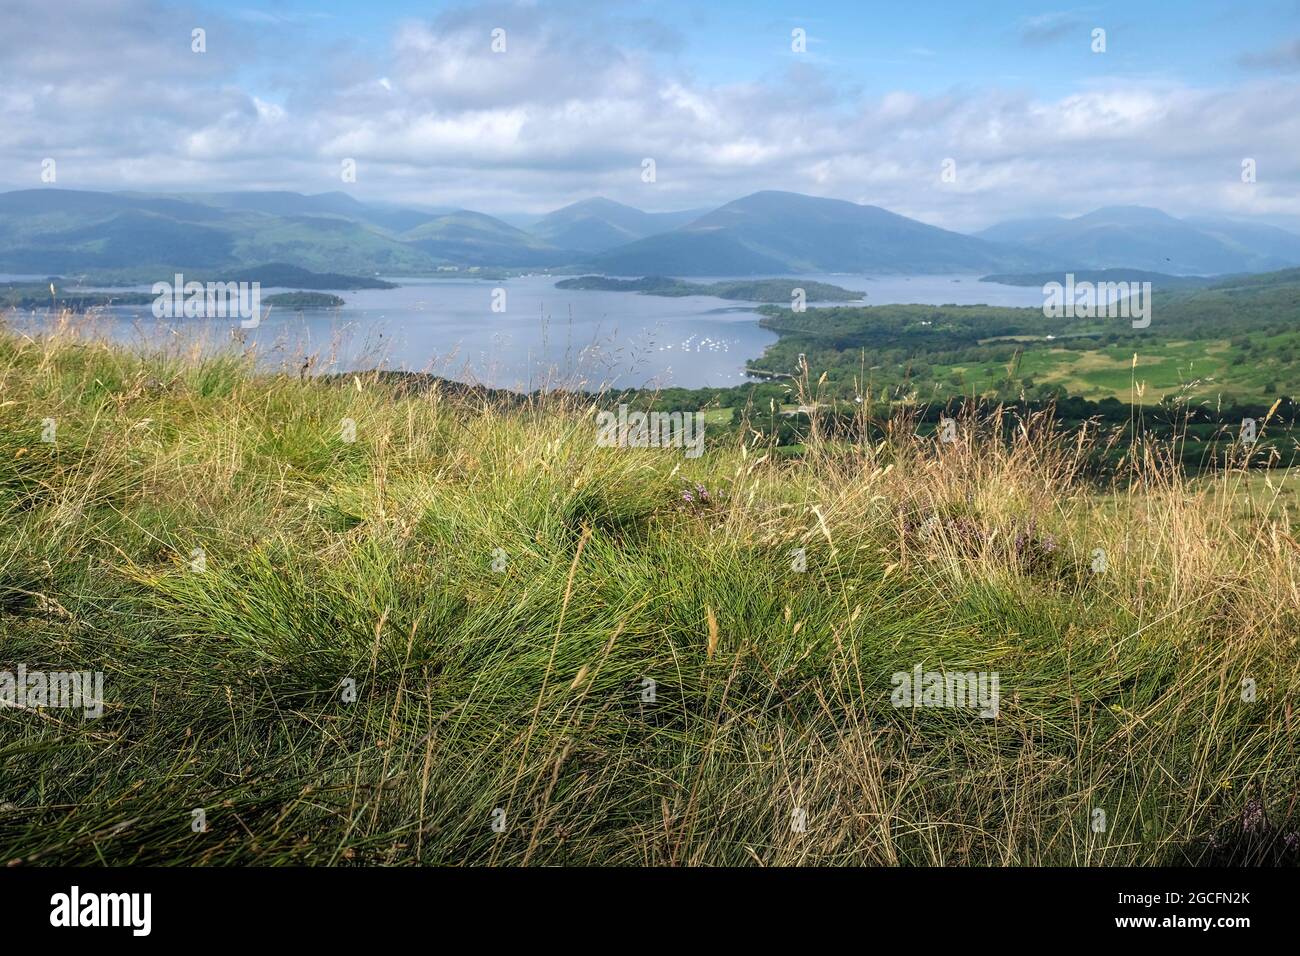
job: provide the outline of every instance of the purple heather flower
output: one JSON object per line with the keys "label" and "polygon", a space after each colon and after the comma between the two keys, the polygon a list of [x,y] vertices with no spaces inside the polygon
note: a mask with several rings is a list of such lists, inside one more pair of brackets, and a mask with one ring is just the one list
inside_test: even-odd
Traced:
{"label": "purple heather flower", "polygon": [[1248,802],[1243,810],[1242,825],[1243,829],[1247,832],[1252,832],[1258,828],[1263,823],[1264,813],[1264,809],[1261,801],[1257,800],[1252,800]]}

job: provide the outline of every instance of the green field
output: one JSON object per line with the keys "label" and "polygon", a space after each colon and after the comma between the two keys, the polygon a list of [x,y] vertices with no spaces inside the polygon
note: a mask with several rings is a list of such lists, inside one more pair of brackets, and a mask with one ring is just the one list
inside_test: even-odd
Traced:
{"label": "green field", "polygon": [[1243,400],[1270,400],[1281,394],[1282,384],[1296,382],[1295,356],[1300,346],[1300,331],[1293,333],[1249,335],[1249,348],[1233,344],[1227,339],[1181,340],[1158,342],[1143,350],[1139,341],[1132,346],[1109,346],[1081,353],[1054,347],[1043,339],[1020,341],[1024,349],[1008,363],[987,362],[964,365],[934,365],[935,374],[967,392],[994,394],[1012,366],[1014,378],[1066,389],[1071,394],[1095,400],[1111,397],[1124,401],[1155,402],[1167,396],[1186,396],[1202,399],[1223,396]]}
{"label": "green field", "polygon": [[1212,401],[1268,403],[1295,390],[1300,378],[1300,276],[1289,270],[1212,286],[1156,293],[1150,327],[1136,330],[1124,319],[1048,319],[1041,310],[972,306],[897,305],[853,308],[820,308],[801,314],[768,306],[763,322],[781,336],[750,368],[770,373],[775,380],[801,375],[800,354],[811,379],[826,375],[828,393],[841,399],[864,394],[942,402],[954,397],[1041,398],[1062,394],[1098,401],[1106,398],[1151,405],[1169,397]]}

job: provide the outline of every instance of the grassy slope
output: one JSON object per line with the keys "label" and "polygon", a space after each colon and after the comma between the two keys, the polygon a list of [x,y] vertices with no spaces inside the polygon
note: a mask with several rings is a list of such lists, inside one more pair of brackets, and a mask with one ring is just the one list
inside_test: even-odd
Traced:
{"label": "grassy slope", "polygon": [[[1155,466],[1134,486],[1097,495],[1074,478],[1072,448],[1034,427],[1011,449],[981,443],[971,422],[950,447],[898,437],[874,449],[809,445],[804,460],[779,463],[757,447],[716,447],[692,462],[675,451],[596,449],[590,414],[554,403],[506,409],[438,393],[405,397],[368,378],[332,384],[250,376],[236,359],[139,358],[65,335],[42,343],[0,333],[0,668],[104,669],[106,715],[0,710],[0,860],[78,863],[1152,863],[1196,858],[1214,830],[1232,836],[1246,801],[1262,798],[1275,822],[1296,794],[1300,729],[1286,704],[1300,689],[1300,550],[1277,497],[1237,474],[1190,484]],[[957,710],[892,708],[890,674],[923,667],[999,671],[1003,702],[996,722]],[[43,418],[57,420],[57,443],[38,441]],[[208,832],[191,832],[191,810],[206,808]],[[1091,573],[1092,549],[1107,549],[1108,571]],[[706,486],[710,502],[685,502],[682,489]],[[808,571],[790,570],[794,547],[807,548]],[[1107,811],[1107,832],[1089,830],[1093,808]],[[1258,701],[1241,701],[1242,678],[1258,682]],[[356,442],[341,442],[342,419],[356,421]],[[795,809],[808,811],[807,833],[791,829]],[[358,682],[356,703],[341,699],[344,679]],[[506,809],[504,834],[490,828],[496,807]],[[206,570],[190,570],[194,548],[205,551]]]}

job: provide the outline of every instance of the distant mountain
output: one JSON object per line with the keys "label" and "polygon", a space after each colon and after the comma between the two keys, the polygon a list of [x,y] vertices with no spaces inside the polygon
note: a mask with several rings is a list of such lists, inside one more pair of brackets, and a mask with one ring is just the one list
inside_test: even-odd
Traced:
{"label": "distant mountain", "polygon": [[1180,220],[1154,208],[1135,206],[1107,207],[1072,219],[1031,219],[1000,223],[976,234],[980,238],[1017,245],[1050,257],[1063,269],[1097,269],[1120,268],[1150,270],[1164,273],[1205,275],[1273,270],[1300,264],[1300,236],[1266,225],[1226,221]]}
{"label": "distant mountain", "polygon": [[675,230],[640,240],[591,257],[585,262],[592,270],[617,275],[746,275],[784,273],[831,273],[836,272],[927,273],[1025,271],[1046,266],[1044,260],[1031,252],[940,229],[876,207],[786,192],[764,191],[733,201]]}
{"label": "distant mountain", "polygon": [[236,233],[220,211],[166,199],[133,199],[108,194],[54,190],[28,190],[0,194],[0,271],[19,273],[49,273],[79,270],[122,268],[143,262],[182,263],[196,267],[221,267],[235,262]]}
{"label": "distant mountain", "polygon": [[[304,194],[288,191],[239,191],[173,195],[169,197],[181,202],[199,203],[216,207],[264,213],[279,216],[322,215],[334,215],[346,218],[362,218],[366,207],[363,203],[342,192],[315,194]],[[123,194],[130,197],[137,194]],[[142,194],[140,198],[150,198]]]}
{"label": "distant mountain", "polygon": [[443,264],[521,266],[564,264],[579,254],[559,250],[494,218],[471,212],[441,212],[365,204],[343,193],[305,195],[289,192],[239,192],[165,196],[42,189],[0,193],[0,272],[34,274],[127,271],[137,274],[161,268],[211,272],[278,262],[315,271],[364,275],[378,273],[429,274]]}
{"label": "distant mountain", "polygon": [[275,262],[326,273],[414,275],[434,273],[441,265],[578,270],[617,276],[774,276],[819,273],[1027,273],[1119,269],[1199,275],[1258,272],[1300,265],[1300,236],[1266,225],[1225,220],[1181,220],[1144,207],[1113,207],[1072,219],[1042,218],[1000,223],[975,237],[954,233],[876,207],[785,192],[757,192],[708,212],[650,213],[604,199],[591,199],[554,211],[526,230],[479,212],[365,203],[345,193],[233,192],[170,195],[90,192],[47,188],[0,193],[0,272],[41,275],[86,273],[149,276],[178,269],[207,275]]}
{"label": "distant mountain", "polygon": [[466,210],[459,210],[436,218],[402,234],[402,241],[436,258],[460,264],[526,267],[562,264],[572,255],[494,217]]}
{"label": "distant mountain", "polygon": [[177,198],[224,208],[264,213],[282,217],[305,216],[334,216],[362,222],[395,232],[407,231],[439,215],[449,213],[451,209],[422,210],[379,204],[364,203],[345,193],[339,191],[309,195],[285,191],[246,191],[188,195]]}
{"label": "distant mountain", "polygon": [[1300,264],[1300,235],[1271,225],[1230,220],[1202,219],[1189,218],[1184,221],[1205,233],[1274,263],[1267,268],[1273,271],[1280,266],[1287,268]]}
{"label": "distant mountain", "polygon": [[990,227],[975,234],[980,238],[999,243],[1017,243],[1031,241],[1035,237],[1050,234],[1054,231],[1063,227],[1069,220],[1063,217],[1039,217],[1006,221]]}
{"label": "distant mountain", "polygon": [[438,262],[424,252],[366,223],[346,219],[316,216],[262,217],[246,223],[237,235],[234,252],[239,263],[252,265],[273,262],[287,263],[320,272],[337,272],[350,274],[401,273],[409,274],[431,271]]}
{"label": "distant mountain", "polygon": [[603,198],[597,197],[572,204],[544,216],[529,229],[531,233],[553,246],[585,252],[602,252],[627,243],[678,228],[703,215],[707,210],[660,213],[650,213]]}

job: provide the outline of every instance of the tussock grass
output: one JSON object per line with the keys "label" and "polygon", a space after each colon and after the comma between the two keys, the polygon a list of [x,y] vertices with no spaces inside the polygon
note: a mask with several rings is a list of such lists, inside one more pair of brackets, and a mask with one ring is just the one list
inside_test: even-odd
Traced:
{"label": "tussock grass", "polygon": [[[1293,515],[1241,468],[1189,482],[1155,446],[1132,448],[1122,480],[1100,489],[1082,477],[1084,453],[1100,436],[1058,433],[1044,417],[1022,422],[1004,442],[999,422],[964,421],[954,444],[920,439],[901,421],[883,442],[855,445],[812,439],[799,459],[784,458],[745,435],[688,460],[675,450],[597,448],[592,410],[570,395],[506,405],[436,388],[417,393],[376,376],[324,381],[254,373],[241,356],[135,355],[64,328],[40,341],[0,332],[0,669],[104,670],[106,713],[0,710],[0,861],[79,864],[1141,864],[1294,859],[1300,692],[1300,552]],[[892,707],[892,673],[921,669],[998,672],[1002,699],[996,720],[965,709]],[[57,441],[41,442],[42,420],[56,420]],[[207,832],[190,829],[197,808],[207,811]],[[805,549],[807,571],[793,571],[794,549]]]}

